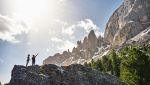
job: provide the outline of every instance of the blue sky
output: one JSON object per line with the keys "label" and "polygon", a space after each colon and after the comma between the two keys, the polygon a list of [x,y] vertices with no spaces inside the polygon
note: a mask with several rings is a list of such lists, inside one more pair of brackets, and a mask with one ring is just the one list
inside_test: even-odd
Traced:
{"label": "blue sky", "polygon": [[[71,50],[75,45],[76,47],[76,41],[78,40],[82,40],[88,34],[91,29],[95,30],[97,36],[102,35],[102,37],[105,29],[105,26],[109,18],[116,9],[121,5],[122,1],[123,0],[0,0],[0,68],[0,81],[4,82],[8,82],[10,79],[11,71],[13,67],[15,64],[20,65],[25,65],[26,61],[27,54],[34,54],[39,53],[36,60],[36,64],[37,64],[41,65],[43,60],[49,56],[54,54],[58,52],[62,53],[65,50],[69,49]],[[31,61],[29,64],[31,65]]]}

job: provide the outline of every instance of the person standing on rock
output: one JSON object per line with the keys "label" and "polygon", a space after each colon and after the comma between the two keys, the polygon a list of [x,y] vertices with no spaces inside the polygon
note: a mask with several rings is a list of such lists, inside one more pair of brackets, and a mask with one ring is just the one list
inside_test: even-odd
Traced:
{"label": "person standing on rock", "polygon": [[32,60],[32,66],[35,65],[35,59],[38,54],[37,55],[33,55]]}
{"label": "person standing on rock", "polygon": [[30,60],[30,54],[29,53],[27,57],[26,68]]}

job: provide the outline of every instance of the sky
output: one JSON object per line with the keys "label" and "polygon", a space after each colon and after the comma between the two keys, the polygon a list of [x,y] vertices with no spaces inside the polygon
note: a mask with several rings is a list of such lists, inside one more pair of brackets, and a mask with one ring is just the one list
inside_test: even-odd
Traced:
{"label": "sky", "polygon": [[[87,36],[90,30],[95,30],[96,35],[99,36],[103,36],[105,29],[106,24],[109,18],[116,9],[121,5],[122,1],[123,0],[0,0],[0,68],[0,81],[3,83],[9,82],[11,75],[11,71],[14,65],[25,65],[26,63],[26,59],[28,54],[32,54],[31,55],[39,53],[39,54],[36,59],[36,64],[41,65],[42,65],[43,60],[49,56],[53,55],[58,52],[61,53],[64,51],[69,49],[71,51],[74,46],[75,48],[77,40],[83,40],[84,37]],[[31,65],[31,62],[28,64]]]}

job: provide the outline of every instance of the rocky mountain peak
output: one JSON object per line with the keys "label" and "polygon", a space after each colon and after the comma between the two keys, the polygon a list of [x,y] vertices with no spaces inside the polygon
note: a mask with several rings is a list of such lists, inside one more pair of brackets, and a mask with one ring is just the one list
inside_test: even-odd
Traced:
{"label": "rocky mountain peak", "polygon": [[11,78],[9,85],[126,85],[126,84],[122,82],[117,78],[108,74],[104,74],[98,71],[94,70],[91,69],[78,64],[75,64],[67,66],[58,66],[51,64],[46,64],[48,65],[38,66],[39,65],[24,67],[26,66],[16,65],[15,65],[12,71]]}
{"label": "rocky mountain peak", "polygon": [[92,30],[90,31],[88,36],[92,35],[96,35],[95,34],[94,30]]}
{"label": "rocky mountain peak", "polygon": [[88,42],[88,38],[86,36],[83,41],[84,45],[85,44]]}
{"label": "rocky mountain peak", "polygon": [[[64,51],[63,53],[58,55],[58,54],[53,55],[55,56],[51,56],[46,59],[45,59],[43,63],[46,64],[53,64],[64,65],[68,65],[76,63],[80,63],[80,64],[82,63],[83,64],[86,60],[91,59],[94,55],[94,54],[98,49],[99,45],[100,47],[104,44],[101,43],[103,43],[103,38],[101,37],[102,38],[98,40],[98,39],[95,34],[94,30],[91,30],[89,34],[87,34],[89,35],[85,37],[83,41],[79,40],[78,42],[77,40],[77,47],[74,47],[72,51],[73,52],[68,52]],[[97,44],[100,42],[101,44]]]}
{"label": "rocky mountain peak", "polygon": [[94,30],[91,30],[88,36],[88,41],[91,42],[92,42],[93,39],[94,41],[98,39],[97,38],[95,34]]}
{"label": "rocky mountain peak", "polygon": [[97,41],[98,41],[96,36],[94,30],[91,30],[88,36],[88,47],[94,49],[97,47]]}

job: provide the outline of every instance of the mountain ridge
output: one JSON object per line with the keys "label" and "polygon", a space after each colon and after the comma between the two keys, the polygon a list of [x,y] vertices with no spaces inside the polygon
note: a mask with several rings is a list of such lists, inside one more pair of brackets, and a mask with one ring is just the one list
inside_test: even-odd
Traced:
{"label": "mountain ridge", "polygon": [[98,39],[95,34],[94,30],[91,30],[88,36],[83,39],[83,41],[77,41],[77,47],[74,47],[71,53],[68,49],[68,51],[64,51],[62,54],[58,53],[57,52],[54,56],[50,56],[42,62],[44,63],[42,64],[51,64],[64,65],[68,65],[76,63],[81,63],[79,64],[83,63],[82,64],[87,60],[92,58],[92,55],[93,57],[96,51],[97,53],[98,49],[99,48],[103,46],[106,46],[104,42],[101,41],[103,41],[103,37],[99,36]]}

